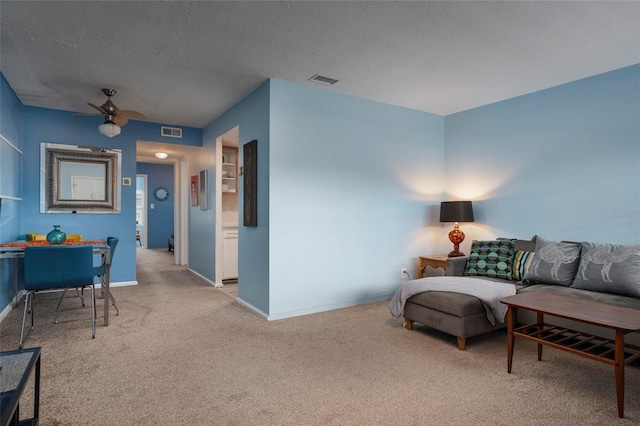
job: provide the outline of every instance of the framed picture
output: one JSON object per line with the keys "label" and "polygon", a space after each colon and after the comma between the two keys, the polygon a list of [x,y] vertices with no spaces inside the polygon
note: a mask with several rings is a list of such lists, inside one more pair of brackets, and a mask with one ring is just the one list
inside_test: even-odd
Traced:
{"label": "framed picture", "polygon": [[191,196],[191,206],[198,206],[198,175],[193,175],[195,176],[191,176],[190,192]]}
{"label": "framed picture", "polygon": [[199,202],[201,210],[208,210],[208,198],[207,194],[208,184],[208,174],[207,170],[201,170],[199,176]]}
{"label": "framed picture", "polygon": [[243,145],[243,170],[244,208],[244,226],[257,227],[257,144],[257,140],[253,140]]}

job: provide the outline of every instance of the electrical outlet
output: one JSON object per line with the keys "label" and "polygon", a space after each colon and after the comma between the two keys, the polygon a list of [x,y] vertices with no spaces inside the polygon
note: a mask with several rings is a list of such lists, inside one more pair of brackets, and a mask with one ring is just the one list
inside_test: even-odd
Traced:
{"label": "electrical outlet", "polygon": [[400,277],[403,278],[407,278],[407,269],[405,268],[401,268],[401,270]]}

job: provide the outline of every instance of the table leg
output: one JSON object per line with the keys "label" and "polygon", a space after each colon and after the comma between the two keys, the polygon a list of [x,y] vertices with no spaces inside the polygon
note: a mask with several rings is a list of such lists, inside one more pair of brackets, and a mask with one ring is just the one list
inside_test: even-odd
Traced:
{"label": "table leg", "polygon": [[12,306],[13,308],[17,307],[18,303],[18,276],[19,260],[18,258],[14,258],[12,264],[13,262],[13,267],[11,272],[12,276],[13,294],[14,297],[12,302]]}
{"label": "table leg", "polygon": [[40,387],[41,365],[41,355],[38,355],[38,359],[36,363],[35,375],[34,384],[34,414],[33,419],[39,419],[40,395]]}
{"label": "table leg", "polygon": [[511,373],[512,368],[512,364],[514,345],[514,337],[513,333],[514,329],[514,310],[515,310],[512,306],[508,306],[507,316],[508,326],[508,349],[507,347],[508,355],[508,373]]}
{"label": "table leg", "polygon": [[[544,317],[543,313],[539,312],[537,312],[537,328],[538,332],[542,331],[544,327]],[[537,349],[538,361],[542,361],[542,355],[543,345],[540,343],[537,344]],[[540,335],[536,336],[540,338]]]}
{"label": "table leg", "polygon": [[620,330],[616,330],[615,341],[615,368],[616,390],[617,396],[618,414],[620,418],[624,418],[624,368],[625,364],[624,347],[624,333]]}
{"label": "table leg", "polygon": [[110,254],[110,249],[108,249],[105,255],[106,257],[106,268],[103,299],[104,301],[104,326],[108,326],[109,322],[110,298],[110,261],[111,263]]}

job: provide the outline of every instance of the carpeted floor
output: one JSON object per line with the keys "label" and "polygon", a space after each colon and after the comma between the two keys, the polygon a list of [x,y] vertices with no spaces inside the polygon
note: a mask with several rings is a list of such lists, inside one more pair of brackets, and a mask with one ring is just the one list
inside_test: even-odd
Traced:
{"label": "carpeted floor", "polygon": [[[512,374],[506,374],[506,339],[504,331],[468,340],[467,351],[458,351],[455,338],[417,326],[415,331],[404,330],[401,321],[392,319],[385,302],[270,322],[260,318],[236,303],[233,298],[182,268],[171,264],[171,252],[139,249],[138,286],[112,288],[121,313],[111,315],[109,327],[103,327],[100,319],[96,339],[91,340],[89,308],[81,308],[78,299],[68,298],[59,324],[52,323],[57,295],[38,297],[36,325],[24,346],[42,346],[41,425],[501,425],[640,425],[640,367],[627,367],[625,420],[617,417],[613,367],[545,347],[543,362],[537,362],[534,343],[517,341]],[[21,317],[21,304],[0,325],[2,351],[16,349]],[[21,408],[26,417],[31,409],[31,390],[26,391]]]}

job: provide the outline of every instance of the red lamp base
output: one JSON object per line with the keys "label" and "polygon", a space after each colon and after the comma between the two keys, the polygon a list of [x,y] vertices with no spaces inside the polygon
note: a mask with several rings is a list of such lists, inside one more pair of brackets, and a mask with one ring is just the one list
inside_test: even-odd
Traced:
{"label": "red lamp base", "polygon": [[454,229],[448,234],[450,240],[454,245],[454,250],[449,253],[447,257],[461,257],[466,255],[459,250],[459,245],[464,241],[465,235],[459,228],[457,221],[454,225]]}

